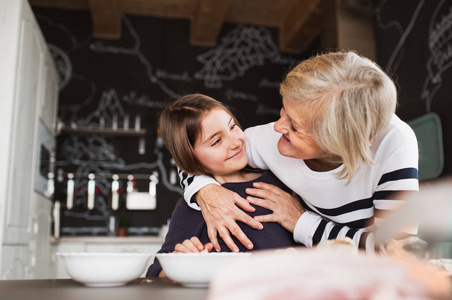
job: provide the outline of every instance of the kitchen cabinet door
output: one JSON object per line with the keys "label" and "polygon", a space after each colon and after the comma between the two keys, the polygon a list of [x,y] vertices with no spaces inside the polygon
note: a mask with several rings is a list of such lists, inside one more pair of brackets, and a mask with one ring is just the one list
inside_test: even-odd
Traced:
{"label": "kitchen cabinet door", "polygon": [[4,280],[27,279],[30,279],[28,264],[28,245],[13,245],[9,246],[3,246],[2,249],[3,254],[2,261],[2,275],[1,279]]}
{"label": "kitchen cabinet door", "polygon": [[10,159],[7,169],[9,175],[7,179],[6,220],[3,242],[13,243],[28,243],[31,216],[30,211],[30,204],[33,188],[35,151],[37,126],[38,83],[43,59],[42,51],[47,50],[42,48],[41,35],[28,5],[23,5],[22,10],[23,17],[21,23],[18,52],[19,53],[17,69],[15,92],[13,104],[12,134],[10,142]]}
{"label": "kitchen cabinet door", "polygon": [[35,199],[32,200],[35,204],[33,212],[31,236],[29,244],[29,267],[31,275],[34,279],[43,279],[54,278],[55,274],[55,263],[51,258],[52,255],[51,250],[51,227],[50,229],[52,203],[47,199],[35,193]]}
{"label": "kitchen cabinet door", "polygon": [[[50,132],[54,135],[56,134],[56,122],[58,98],[58,80],[59,82],[58,74],[54,66],[53,60],[51,59],[50,55],[44,55],[42,69],[40,79],[42,80],[42,84],[38,85],[40,86],[40,117]],[[45,44],[44,47],[48,47]]]}
{"label": "kitchen cabinet door", "polygon": [[54,133],[58,95],[58,77],[46,44],[27,0],[0,0],[0,103],[0,135],[2,139],[0,145],[0,279],[26,279],[48,277],[50,260],[50,224],[51,202],[35,192],[36,167],[38,162],[38,124],[44,123],[50,132]]}

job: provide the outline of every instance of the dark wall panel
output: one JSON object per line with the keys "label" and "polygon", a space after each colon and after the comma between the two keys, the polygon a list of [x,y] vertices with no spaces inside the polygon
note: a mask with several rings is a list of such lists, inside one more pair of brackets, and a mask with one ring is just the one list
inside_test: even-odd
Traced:
{"label": "dark wall panel", "polygon": [[[194,47],[189,44],[189,20],[184,20],[126,15],[122,16],[122,37],[118,40],[93,39],[89,12],[38,8],[33,9],[60,73],[60,98],[58,115],[66,128],[80,129],[86,127],[113,127],[115,117],[118,128],[124,128],[124,121],[128,115],[130,128],[135,128],[135,117],[140,116],[140,128],[146,129],[144,152],[140,154],[140,137],[96,134],[61,134],[57,139],[57,175],[55,200],[62,201],[62,235],[106,235],[110,216],[129,218],[131,225],[131,234],[154,234],[168,219],[181,192],[178,181],[174,180],[175,168],[171,163],[171,157],[159,140],[157,134],[157,121],[159,114],[169,101],[184,94],[196,92],[204,93],[224,102],[236,111],[237,116],[243,127],[274,121],[278,118],[281,101],[277,86],[292,63],[310,56],[314,52],[322,49],[320,37],[304,54],[294,55],[280,52],[277,43],[278,33],[275,28],[258,27],[241,24],[224,24],[216,47]],[[138,191],[147,191],[149,184],[148,176],[157,171],[159,179],[157,186],[157,208],[153,210],[131,211],[124,208],[125,192],[121,196],[121,205],[117,211],[111,210],[111,174],[122,174],[120,182],[122,190],[126,190],[127,174],[135,174]],[[96,174],[96,204],[93,210],[86,209],[88,173]],[[75,190],[74,207],[70,210],[65,207],[68,173],[75,173]]]}
{"label": "dark wall panel", "polygon": [[446,0],[373,0],[373,19],[376,37],[378,63],[388,72],[397,83],[399,91],[399,100],[398,115],[407,122],[431,112],[437,113],[441,119],[443,135],[445,162],[443,173],[443,177],[452,173],[452,122],[450,117],[452,112],[452,1]]}

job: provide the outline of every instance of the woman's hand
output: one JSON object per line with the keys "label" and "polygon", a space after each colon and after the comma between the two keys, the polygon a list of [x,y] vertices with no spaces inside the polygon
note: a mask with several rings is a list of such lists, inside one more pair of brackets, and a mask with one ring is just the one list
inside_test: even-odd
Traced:
{"label": "woman's hand", "polygon": [[[248,215],[242,210],[252,212],[256,210],[244,199],[235,193],[218,185],[210,184],[201,189],[196,196],[197,203],[200,205],[203,217],[207,225],[209,238],[217,252],[221,251],[217,238],[217,232],[231,251],[236,252],[240,251],[231,238],[230,233],[236,237],[248,250],[254,247],[252,243],[235,222],[240,221],[256,229],[262,229],[263,225],[259,222]],[[241,207],[243,210],[238,208],[237,206]]]}
{"label": "woman's hand", "polygon": [[257,216],[254,219],[260,222],[275,222],[281,224],[284,228],[293,233],[296,224],[301,215],[305,212],[305,210],[297,199],[290,194],[273,185],[260,182],[253,183],[254,188],[250,188],[246,189],[247,194],[252,195],[247,197],[247,200],[251,203],[273,211],[272,214]]}
{"label": "woman's hand", "polygon": [[208,243],[204,245],[202,244],[198,238],[194,236],[194,237],[185,240],[181,243],[176,244],[175,248],[173,252],[174,253],[198,253],[202,251],[210,252],[211,251],[213,247],[212,243]]}

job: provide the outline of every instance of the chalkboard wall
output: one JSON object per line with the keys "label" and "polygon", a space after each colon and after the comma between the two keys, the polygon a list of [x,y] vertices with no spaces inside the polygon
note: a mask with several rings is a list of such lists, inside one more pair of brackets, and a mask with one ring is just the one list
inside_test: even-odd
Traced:
{"label": "chalkboard wall", "polygon": [[450,117],[452,112],[452,2],[448,0],[415,0],[411,1],[395,0],[373,0],[373,22],[375,30],[377,49],[377,61],[392,77],[397,82],[399,93],[399,100],[398,115],[407,122],[430,112],[437,113],[441,119],[443,135],[445,162],[442,177],[452,174],[452,122]]}
{"label": "chalkboard wall", "polygon": [[[56,184],[55,200],[62,202],[61,235],[107,235],[110,216],[130,220],[129,234],[143,235],[156,233],[169,218],[181,191],[170,156],[157,135],[157,121],[159,114],[169,101],[184,94],[198,92],[214,97],[234,109],[243,128],[276,120],[281,106],[278,86],[291,64],[308,57],[318,50],[324,50],[321,36],[303,53],[293,56],[278,50],[278,31],[274,28],[259,27],[242,24],[224,24],[216,47],[195,47],[189,45],[189,20],[126,15],[122,16],[122,37],[118,40],[94,39],[91,34],[92,28],[89,12],[42,8],[34,8],[35,15],[46,39],[60,75],[60,95],[58,115],[65,129],[128,127],[134,129],[138,116],[140,128],[147,132],[142,136],[134,136],[95,134],[87,132],[67,134],[63,133],[57,137]],[[155,210],[127,210],[124,205],[125,193],[121,194],[119,210],[111,210],[111,174],[123,174],[119,181],[122,192],[127,188],[126,174],[136,175],[136,189],[146,192],[149,188],[148,176],[157,171],[157,205]],[[96,188],[95,209],[87,209],[88,173],[96,174]],[[72,209],[66,208],[67,178],[69,173],[75,174],[74,204]]]}

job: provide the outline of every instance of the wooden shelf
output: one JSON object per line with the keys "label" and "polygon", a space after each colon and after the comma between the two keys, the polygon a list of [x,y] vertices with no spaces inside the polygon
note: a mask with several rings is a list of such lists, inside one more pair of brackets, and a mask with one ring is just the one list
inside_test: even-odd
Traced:
{"label": "wooden shelf", "polygon": [[146,129],[134,130],[136,129],[124,129],[120,128],[116,129],[108,128],[100,128],[80,127],[76,128],[66,127],[62,127],[60,133],[62,135],[78,134],[99,135],[113,136],[132,137],[142,137],[146,135]]}

